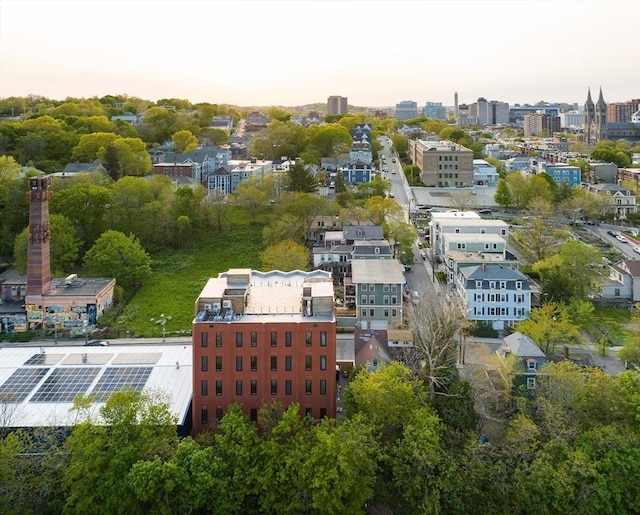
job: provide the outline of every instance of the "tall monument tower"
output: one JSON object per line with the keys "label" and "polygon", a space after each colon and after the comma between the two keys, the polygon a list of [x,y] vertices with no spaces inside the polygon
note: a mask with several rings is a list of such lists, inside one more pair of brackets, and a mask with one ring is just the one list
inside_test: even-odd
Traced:
{"label": "tall monument tower", "polygon": [[43,295],[50,291],[51,285],[50,258],[50,235],[48,202],[51,196],[50,188],[50,178],[42,177],[29,178],[29,190],[28,197],[30,205],[29,210],[29,228],[27,270],[27,295]]}
{"label": "tall monument tower", "polygon": [[457,123],[458,118],[459,114],[458,110],[459,106],[458,99],[458,94],[457,90],[454,94],[454,123]]}

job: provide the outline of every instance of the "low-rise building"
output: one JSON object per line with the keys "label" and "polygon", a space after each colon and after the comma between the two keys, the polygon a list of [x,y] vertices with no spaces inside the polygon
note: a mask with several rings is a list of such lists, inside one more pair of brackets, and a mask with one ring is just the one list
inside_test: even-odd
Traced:
{"label": "low-rise building", "polygon": [[503,338],[503,345],[496,352],[501,356],[513,355],[517,360],[517,367],[515,374],[514,387],[521,385],[525,386],[529,390],[536,388],[536,379],[537,373],[541,366],[547,362],[546,356],[533,339],[519,332],[515,332]]}
{"label": "low-rise building", "polygon": [[495,330],[503,330],[527,318],[531,310],[531,290],[529,286],[528,277],[517,269],[502,265],[488,264],[459,267],[456,288],[461,299],[466,318],[474,321],[490,323]]}
{"label": "low-rise building", "polygon": [[419,167],[421,171],[420,175],[422,182],[428,186],[448,187],[452,186],[457,187],[471,186],[473,182],[473,151],[456,143],[445,141],[409,140],[409,156],[413,164]]}
{"label": "low-rise building", "polygon": [[628,214],[637,212],[636,199],[635,193],[631,190],[622,186],[615,184],[588,184],[586,187],[587,192],[598,197],[599,206],[603,214],[608,214],[613,215],[618,218],[625,218]]}
{"label": "low-rise building", "polygon": [[330,274],[325,271],[261,272],[249,269],[231,269],[209,280],[195,302],[195,317],[192,328],[193,348],[193,432],[197,434],[210,428],[215,420],[220,420],[231,403],[239,403],[252,422],[257,422],[258,410],[267,402],[280,401],[285,407],[293,403],[299,404],[301,414],[316,418],[335,417],[336,383],[335,376],[336,354],[336,320],[334,310],[334,291]]}

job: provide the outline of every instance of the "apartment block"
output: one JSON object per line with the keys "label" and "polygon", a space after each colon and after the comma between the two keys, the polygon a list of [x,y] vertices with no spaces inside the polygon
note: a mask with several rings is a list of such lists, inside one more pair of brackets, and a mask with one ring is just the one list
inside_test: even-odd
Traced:
{"label": "apartment block", "polygon": [[537,136],[552,136],[555,132],[559,132],[561,129],[561,121],[560,117],[542,113],[532,113],[524,115],[524,136],[525,138]]}
{"label": "apartment block", "polygon": [[448,141],[428,141],[419,139],[409,141],[409,154],[413,164],[420,168],[422,182],[428,186],[449,187],[467,187],[472,185],[474,169],[473,162],[473,151],[461,145]]}
{"label": "apartment block", "polygon": [[347,114],[348,110],[348,102],[347,97],[337,96],[329,96],[327,102],[327,115],[338,115]]}
{"label": "apartment block", "polygon": [[195,302],[195,318],[193,324],[193,435],[205,431],[225,414],[230,404],[238,403],[253,423],[257,422],[258,411],[266,402],[279,401],[286,407],[293,403],[299,403],[301,415],[314,418],[335,417],[336,383],[335,375],[336,355],[336,321],[334,311],[334,293],[331,273],[324,271],[262,272],[249,269],[231,269],[209,280]]}
{"label": "apartment block", "polygon": [[395,115],[396,113],[396,119],[401,121],[404,120],[414,119],[418,117],[418,113],[417,102],[411,101],[406,100],[396,104]]}

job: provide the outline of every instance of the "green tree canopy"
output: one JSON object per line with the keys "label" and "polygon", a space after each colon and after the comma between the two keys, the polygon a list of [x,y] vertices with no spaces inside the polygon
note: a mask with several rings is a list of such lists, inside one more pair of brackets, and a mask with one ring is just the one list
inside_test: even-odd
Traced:
{"label": "green tree canopy", "polygon": [[84,264],[91,272],[101,277],[115,277],[118,285],[127,288],[139,286],[151,275],[151,258],[133,235],[127,236],[119,231],[109,230],[103,233],[85,255]]}
{"label": "green tree canopy", "polygon": [[262,252],[261,258],[264,271],[275,270],[286,271],[299,270],[308,270],[309,266],[309,253],[307,247],[300,243],[292,240],[283,240],[269,246]]}

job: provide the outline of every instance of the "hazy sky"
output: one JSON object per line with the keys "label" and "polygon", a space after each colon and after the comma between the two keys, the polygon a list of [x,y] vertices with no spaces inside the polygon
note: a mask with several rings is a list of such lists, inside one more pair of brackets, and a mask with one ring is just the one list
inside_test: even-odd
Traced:
{"label": "hazy sky", "polygon": [[452,106],[454,92],[458,90],[460,103],[472,103],[479,97],[512,103],[534,103],[540,100],[584,103],[589,86],[595,99],[601,86],[607,103],[640,98],[640,0],[382,1],[268,1],[154,1],[92,0],[60,1],[0,0],[0,98],[36,94],[55,99],[125,94],[155,101],[161,98],[181,98],[196,102],[226,103],[244,106],[295,105],[326,101],[329,95],[347,96],[349,104],[363,106],[391,106],[402,100],[435,101]]}

